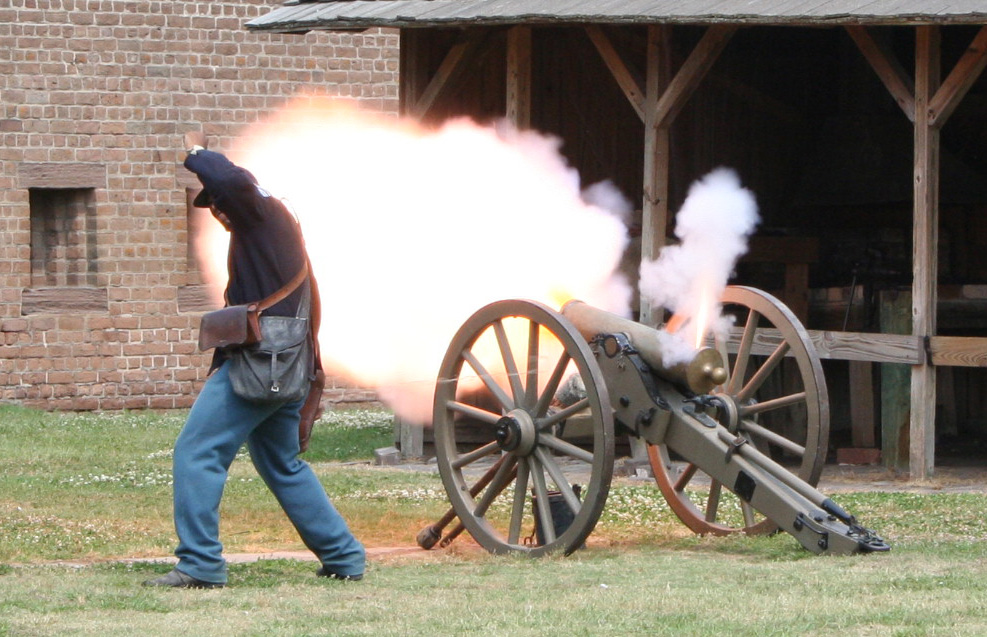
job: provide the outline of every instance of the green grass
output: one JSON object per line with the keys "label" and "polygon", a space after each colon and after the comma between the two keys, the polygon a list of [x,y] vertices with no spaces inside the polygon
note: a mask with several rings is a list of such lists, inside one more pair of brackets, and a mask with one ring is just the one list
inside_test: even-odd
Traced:
{"label": "green grass", "polygon": [[[174,543],[171,515],[171,457],[173,443],[184,423],[186,412],[51,413],[0,405],[0,563],[170,554]],[[269,542],[298,543],[275,502],[242,450],[232,467],[224,499],[224,522],[230,531],[229,551],[247,551]],[[331,475],[342,467],[338,463],[369,458],[372,449],[393,443],[392,415],[385,410],[363,410],[329,411],[315,426],[309,450],[303,457],[320,468],[320,474],[331,488]]]}
{"label": "green grass", "polygon": [[[341,583],[314,578],[314,563],[279,560],[230,565],[230,587],[214,591],[165,591],[140,587],[139,582],[169,570],[168,564],[120,563],[113,558],[170,555],[174,545],[169,477],[171,446],[184,421],[184,413],[51,414],[0,405],[0,635],[169,635],[173,634],[300,635],[811,635],[987,635],[987,495],[980,493],[841,492],[835,499],[894,544],[891,553],[845,557],[814,557],[788,536],[707,538],[693,536],[673,517],[656,486],[646,481],[617,481],[587,548],[571,556],[532,560],[487,555],[462,536],[451,549],[413,557],[374,558],[362,583]],[[331,412],[316,428],[308,459],[352,529],[369,546],[413,546],[415,534],[449,506],[437,474],[366,465],[373,449],[393,443],[392,424],[387,411]],[[245,456],[235,460],[224,499],[222,536],[227,552],[293,550],[304,548]]]}
{"label": "green grass", "polygon": [[894,555],[806,559],[796,552],[766,560],[757,547],[772,541],[762,537],[748,553],[725,552],[703,541],[692,548],[642,547],[628,550],[590,549],[567,558],[527,559],[483,555],[438,557],[434,560],[371,565],[366,580],[355,584],[316,580],[311,564],[277,560],[238,565],[231,572],[230,588],[211,591],[165,591],[136,587],[138,581],[165,571],[167,566],[103,564],[81,569],[47,566],[17,568],[0,577],[0,625],[13,635],[162,635],[166,634],[307,635],[738,635],[742,636],[828,634],[867,635],[982,635],[987,627],[984,602],[987,586],[983,566],[972,559],[936,559],[933,566],[922,553],[910,552]]}
{"label": "green grass", "polygon": [[308,462],[318,462],[368,460],[373,449],[392,446],[394,441],[394,428],[393,417],[388,411],[367,409],[328,411],[314,428],[308,449],[303,456]]}

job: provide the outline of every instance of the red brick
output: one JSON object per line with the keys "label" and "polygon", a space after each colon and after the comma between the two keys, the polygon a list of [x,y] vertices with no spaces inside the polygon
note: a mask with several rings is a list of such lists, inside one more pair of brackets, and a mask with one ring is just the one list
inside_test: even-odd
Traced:
{"label": "red brick", "polygon": [[[36,1],[27,0],[16,10],[0,8],[0,44],[8,53],[0,63],[0,87],[5,95],[0,121],[0,198],[6,242],[0,249],[0,343],[2,398],[48,408],[81,409],[163,408],[188,407],[204,381],[211,356],[197,351],[198,313],[177,314],[178,287],[201,280],[188,263],[184,188],[196,180],[180,167],[182,122],[205,123],[216,148],[228,148],[244,123],[256,121],[301,88],[330,92],[309,83],[352,82],[351,75],[327,79],[325,69],[375,71],[371,79],[383,87],[332,87],[335,93],[363,96],[368,107],[396,113],[397,35],[311,33],[303,38],[249,32],[242,28],[243,21],[271,10],[265,0],[166,3],[137,0],[128,4],[65,2],[40,10]],[[95,285],[105,287],[109,306],[102,312],[20,316],[21,290],[32,287],[29,198],[17,179],[18,166],[25,162],[91,163],[106,166],[105,182],[96,183],[98,249]],[[371,64],[382,59],[396,62],[386,74]],[[367,60],[340,60],[349,53]],[[338,399],[355,390],[343,388]]]}

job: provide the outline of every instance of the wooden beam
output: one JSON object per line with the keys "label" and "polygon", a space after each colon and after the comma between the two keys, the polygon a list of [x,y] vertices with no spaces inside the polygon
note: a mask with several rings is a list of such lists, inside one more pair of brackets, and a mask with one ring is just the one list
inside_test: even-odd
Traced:
{"label": "wooden beam", "polygon": [[[917,26],[916,30],[915,117],[913,250],[912,335],[923,340],[936,334],[939,203],[939,171],[940,139],[939,130],[931,125],[929,103],[940,86],[940,57],[941,51],[939,26]],[[928,360],[912,367],[909,461],[910,478],[922,481],[932,476],[934,465],[936,372]]]}
{"label": "wooden beam", "polygon": [[519,129],[528,129],[531,125],[532,87],[532,31],[530,26],[514,26],[507,32],[507,79],[506,86],[507,100],[506,109],[507,119]]}
{"label": "wooden beam", "polygon": [[614,47],[610,39],[598,25],[586,25],[585,31],[601,56],[619,86],[641,120],[645,122],[645,97],[639,83]]}
{"label": "wooden beam", "polygon": [[[823,331],[819,330],[806,330],[819,358],[827,360],[841,360],[915,365],[926,358],[921,340],[911,335]],[[769,356],[782,341],[783,337],[780,331],[774,328],[758,328],[755,333],[751,354]],[[743,332],[742,328],[733,328],[727,338],[726,345],[729,352],[736,352]]]}
{"label": "wooden beam", "polygon": [[844,27],[850,36],[910,121],[914,122],[915,116],[914,82],[897,60],[890,48],[883,43],[877,42],[865,27],[853,25]]}
{"label": "wooden beam", "polygon": [[931,356],[932,365],[947,366],[980,367],[987,367],[987,338],[979,337],[931,336],[930,341],[929,352]]}
{"label": "wooden beam", "polygon": [[713,65],[732,36],[739,27],[733,24],[721,24],[709,27],[700,41],[671,81],[661,97],[656,108],[656,117],[649,125],[655,129],[670,125],[674,120],[703,78]]}
{"label": "wooden beam", "polygon": [[486,50],[482,45],[487,41],[487,34],[483,33],[478,36],[473,35],[454,44],[441,63],[436,73],[430,80],[420,96],[416,98],[409,96],[415,101],[408,114],[418,119],[424,118],[428,113],[443,90],[455,83],[471,65],[476,64]]}
{"label": "wooden beam", "polygon": [[[641,262],[649,262],[656,259],[665,242],[669,216],[668,195],[669,191],[670,119],[668,124],[661,126],[657,123],[659,116],[658,106],[660,99],[666,92],[671,76],[671,28],[667,25],[649,25],[647,42],[646,97],[644,107],[644,162],[642,217]],[[655,315],[650,299],[641,296],[639,310],[640,323],[654,327],[665,320],[662,314]]]}
{"label": "wooden beam", "polygon": [[929,125],[936,128],[942,127],[976,81],[987,64],[987,26],[983,26],[980,30],[971,44],[941,86],[935,93],[928,106],[929,110]]}
{"label": "wooden beam", "polygon": [[[987,367],[987,337],[934,336],[930,338],[928,352],[923,340],[915,336],[890,333],[872,333],[807,330],[808,335],[819,357],[824,360],[842,360],[864,362],[918,365],[930,358],[932,365],[959,367]],[[757,328],[751,353],[758,355],[769,355],[781,342],[781,332],[773,328]],[[728,351],[735,352],[742,336],[742,328],[733,328],[727,338]]]}
{"label": "wooden beam", "polygon": [[[904,335],[892,333],[871,333],[806,330],[820,359],[917,365],[928,359],[936,366],[965,367],[987,367],[987,337],[933,336],[929,339],[929,348],[925,347],[924,340],[912,335]],[[759,355],[769,355],[780,342],[781,333],[773,328],[759,328],[756,333],[752,353]],[[727,346],[730,351],[735,351],[743,331],[735,327],[728,336]]]}

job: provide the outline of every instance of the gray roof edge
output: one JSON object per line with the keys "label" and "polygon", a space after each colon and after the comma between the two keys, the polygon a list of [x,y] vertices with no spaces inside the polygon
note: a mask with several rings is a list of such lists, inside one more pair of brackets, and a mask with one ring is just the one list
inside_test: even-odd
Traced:
{"label": "gray roof edge", "polygon": [[951,15],[948,19],[935,19],[928,16],[837,16],[810,19],[731,16],[681,16],[657,18],[639,16],[629,17],[597,16],[511,16],[462,19],[451,18],[423,20],[410,17],[391,19],[338,18],[329,20],[295,21],[291,20],[259,22],[254,19],[245,24],[248,29],[259,31],[278,32],[295,32],[309,30],[346,30],[376,28],[418,28],[521,25],[544,26],[567,24],[589,24],[636,25],[661,24],[686,25],[737,24],[744,26],[767,26],[818,27],[860,25],[866,26],[987,25],[987,13],[960,17]]}
{"label": "gray roof edge", "polygon": [[643,3],[638,0],[472,0],[317,0],[295,4],[286,4],[248,22],[249,29],[271,31],[327,30],[380,27],[407,28],[527,25],[555,25],[569,23],[591,23],[624,25],[647,24],[724,24],[793,26],[890,25],[987,25],[987,2],[980,0],[897,0],[884,11],[874,10],[883,3],[869,0],[836,0],[807,6],[803,0],[659,0]]}

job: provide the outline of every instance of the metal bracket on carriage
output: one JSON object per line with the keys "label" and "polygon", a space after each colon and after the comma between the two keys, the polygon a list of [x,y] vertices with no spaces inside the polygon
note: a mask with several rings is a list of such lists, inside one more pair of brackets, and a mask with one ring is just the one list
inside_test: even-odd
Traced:
{"label": "metal bracket on carriage", "polygon": [[831,499],[827,498],[820,503],[820,507],[830,515],[846,524],[848,528],[846,535],[851,538],[856,539],[860,548],[861,552],[878,552],[890,550],[890,545],[875,533],[859,524],[854,516],[848,513]]}
{"label": "metal bracket on carriage", "polygon": [[747,439],[742,436],[737,436],[730,442],[725,455],[725,460],[728,464],[732,459],[734,455],[741,447],[749,442]]}
{"label": "metal bracket on carriage", "polygon": [[851,524],[849,527],[848,536],[857,540],[861,552],[880,552],[889,551],[891,547],[885,540],[872,531],[857,524]]}
{"label": "metal bracket on carriage", "polygon": [[697,408],[697,404],[693,399],[687,398],[685,403],[682,408],[682,411],[691,416],[703,425],[703,426],[714,429],[718,426],[718,423],[702,410]]}

